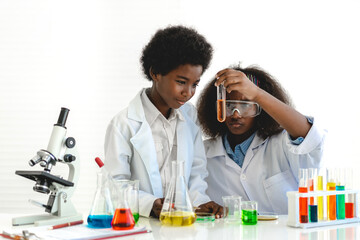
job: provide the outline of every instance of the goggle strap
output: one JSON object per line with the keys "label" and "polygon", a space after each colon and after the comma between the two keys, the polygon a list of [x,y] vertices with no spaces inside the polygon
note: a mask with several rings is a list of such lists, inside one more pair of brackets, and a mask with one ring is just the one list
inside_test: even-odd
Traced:
{"label": "goggle strap", "polygon": [[246,74],[250,81],[252,81],[255,85],[259,87],[259,82],[255,76],[251,74]]}

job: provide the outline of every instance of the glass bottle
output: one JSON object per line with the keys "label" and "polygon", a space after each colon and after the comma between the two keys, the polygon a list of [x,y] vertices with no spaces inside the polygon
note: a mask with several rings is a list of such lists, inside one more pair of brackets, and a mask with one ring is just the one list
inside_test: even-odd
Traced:
{"label": "glass bottle", "polygon": [[170,184],[168,189],[166,195],[160,215],[160,219],[161,223],[165,225],[180,226],[185,226],[193,224],[196,220],[196,216],[193,210],[184,176],[184,161],[172,161],[172,176]]}
{"label": "glass bottle", "polygon": [[88,226],[94,228],[110,228],[114,213],[114,210],[111,198],[111,195],[108,186],[107,176],[103,175],[100,171],[97,175],[97,187],[89,216],[87,217]]}
{"label": "glass bottle", "polygon": [[133,228],[135,224],[135,220],[127,201],[128,197],[129,191],[132,187],[132,181],[126,180],[118,179],[114,181],[115,188],[116,186],[118,200],[113,219],[111,224],[113,229],[116,230],[128,230]]}

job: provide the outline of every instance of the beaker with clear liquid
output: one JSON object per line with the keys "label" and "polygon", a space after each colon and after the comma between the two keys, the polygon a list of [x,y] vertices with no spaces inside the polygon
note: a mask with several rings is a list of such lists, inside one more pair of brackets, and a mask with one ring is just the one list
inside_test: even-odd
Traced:
{"label": "beaker with clear liquid", "polygon": [[221,84],[217,86],[217,120],[220,122],[224,122],[226,119],[226,90],[223,84]]}
{"label": "beaker with clear liquid", "polygon": [[194,211],[192,206],[184,176],[184,161],[172,161],[172,176],[170,184],[167,191],[166,195],[160,215],[160,219],[161,223],[165,225],[176,226],[185,226],[190,225],[194,223],[196,219],[196,215]]}
{"label": "beaker with clear liquid", "polygon": [[128,203],[128,199],[129,199],[128,195],[133,186],[133,181],[122,179],[117,179],[115,180],[114,181],[114,186],[116,187],[117,195],[116,207],[113,219],[111,224],[113,229],[116,230],[128,230],[133,228],[135,224],[135,219]]}
{"label": "beaker with clear liquid", "polygon": [[99,172],[97,175],[97,186],[90,213],[87,218],[88,226],[92,228],[110,228],[114,213],[114,209],[109,188],[108,183],[109,185],[109,179],[103,173]]}

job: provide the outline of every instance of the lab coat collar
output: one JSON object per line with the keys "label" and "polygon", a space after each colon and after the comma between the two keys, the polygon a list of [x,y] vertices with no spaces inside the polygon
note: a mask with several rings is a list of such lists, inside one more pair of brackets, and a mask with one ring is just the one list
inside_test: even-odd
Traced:
{"label": "lab coat collar", "polygon": [[249,147],[248,151],[246,153],[243,164],[242,168],[243,172],[249,164],[253,158],[255,151],[257,151],[257,149],[267,141],[268,141],[268,138],[265,139],[265,140],[259,137],[257,133]]}
{"label": "lab coat collar", "polygon": [[[214,147],[209,148],[206,154],[208,159],[217,157],[221,156],[226,157],[227,154],[223,145],[222,137],[220,136],[219,137],[207,141],[214,141],[213,145],[212,146]],[[248,150],[245,156],[243,165],[242,169],[245,169],[251,160],[254,154],[254,151],[256,151],[256,149],[267,141],[269,141],[267,137],[265,140],[261,138],[256,134],[251,144],[250,145]]]}
{"label": "lab coat collar", "polygon": [[146,121],[142,103],[141,100],[141,96],[140,96],[143,91],[145,91],[145,88],[144,88],[130,101],[128,109],[128,118],[133,120],[141,122]]}

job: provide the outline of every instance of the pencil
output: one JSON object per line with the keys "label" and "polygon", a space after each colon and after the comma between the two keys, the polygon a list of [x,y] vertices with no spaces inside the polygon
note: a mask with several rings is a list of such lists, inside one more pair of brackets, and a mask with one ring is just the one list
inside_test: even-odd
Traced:
{"label": "pencil", "polygon": [[48,229],[51,230],[61,228],[72,226],[76,225],[83,224],[83,220],[78,220],[80,221],[76,221],[62,224],[52,226]]}

